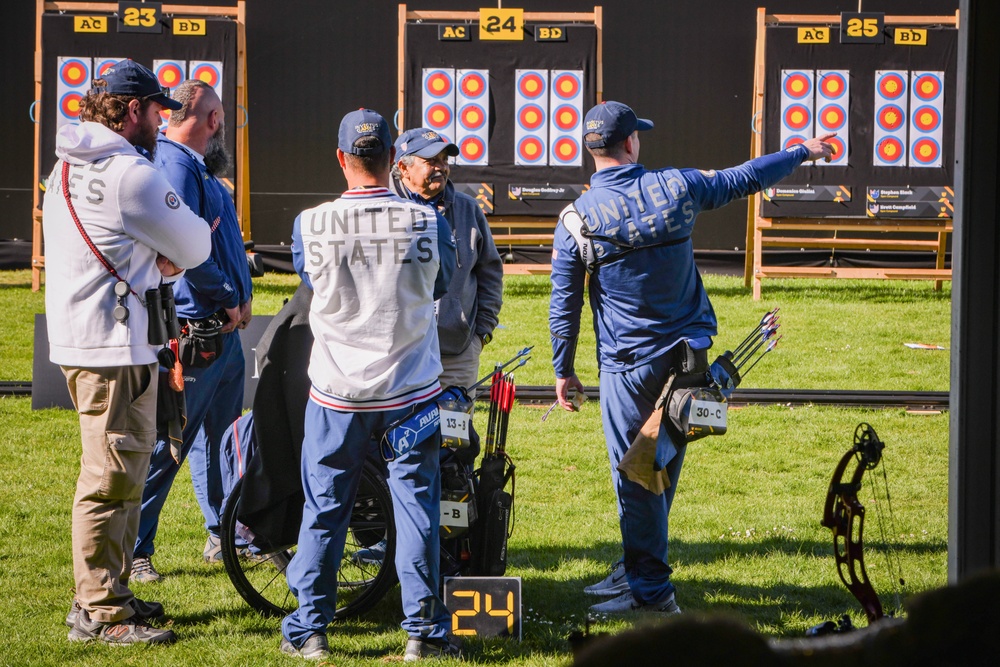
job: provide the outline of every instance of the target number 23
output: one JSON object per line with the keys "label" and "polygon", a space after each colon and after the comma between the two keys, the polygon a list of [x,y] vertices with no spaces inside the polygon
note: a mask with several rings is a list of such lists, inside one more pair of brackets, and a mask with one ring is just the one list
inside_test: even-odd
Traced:
{"label": "target number 23", "polygon": [[118,32],[143,32],[158,33],[162,32],[162,26],[160,22],[162,15],[162,3],[148,2],[119,2],[118,9]]}

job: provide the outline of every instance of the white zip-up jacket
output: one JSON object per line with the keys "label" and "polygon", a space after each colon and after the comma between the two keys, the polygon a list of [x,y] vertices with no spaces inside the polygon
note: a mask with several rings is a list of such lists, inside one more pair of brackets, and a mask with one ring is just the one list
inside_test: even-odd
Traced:
{"label": "white zip-up jacket", "polygon": [[71,216],[62,188],[62,163],[69,163],[69,190],[74,211],[93,243],[138,296],[143,298],[146,290],[158,287],[163,279],[154,261],[160,253],[181,268],[198,266],[209,256],[211,245],[209,225],[182,202],[164,176],[122,136],[96,122],[61,126],[56,141],[57,162],[49,178],[43,206],[45,252],[46,314],[51,362],[70,367],[111,367],[154,363],[157,349],[147,343],[147,312],[137,297],[129,293],[124,302],[130,312],[126,322],[117,322],[112,315],[117,302],[114,291],[116,281],[89,248]]}
{"label": "white zip-up jacket", "polygon": [[[400,409],[427,400],[441,392],[438,380],[441,368],[434,308],[435,288],[442,262],[450,275],[454,250],[444,219],[428,207],[405,201],[381,188],[346,191],[339,199],[302,212],[299,218],[305,269],[314,288],[309,322],[315,338],[310,358],[311,400],[325,407],[350,412]],[[453,253],[451,258],[442,257],[443,252]],[[446,287],[448,274],[440,283]]]}

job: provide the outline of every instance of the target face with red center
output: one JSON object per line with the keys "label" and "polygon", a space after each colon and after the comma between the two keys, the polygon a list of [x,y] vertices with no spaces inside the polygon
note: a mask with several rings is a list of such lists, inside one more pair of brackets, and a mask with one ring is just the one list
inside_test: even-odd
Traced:
{"label": "target face with red center", "polygon": [[459,122],[463,129],[472,132],[480,129],[485,125],[487,117],[485,110],[480,105],[471,103],[462,107],[459,114]]}
{"label": "target face with red center", "polygon": [[798,144],[804,143],[806,139],[803,135],[792,135],[787,138],[782,146],[782,149],[786,149]]}
{"label": "target face with red center", "polygon": [[517,84],[518,90],[522,96],[528,99],[536,99],[545,93],[546,89],[546,80],[536,72],[529,72],[522,75]]}
{"label": "target face with red center", "polygon": [[468,162],[476,162],[481,160],[485,153],[485,145],[482,139],[476,136],[469,136],[461,141],[459,147],[461,157]]}
{"label": "target face with red center", "polygon": [[446,129],[451,125],[452,119],[452,112],[448,105],[441,103],[437,103],[429,106],[426,111],[425,116],[425,125],[433,129],[438,130]]}
{"label": "target face with red center", "polygon": [[883,161],[887,163],[893,163],[897,162],[903,158],[905,152],[901,141],[895,137],[890,136],[882,139],[876,147],[877,156]]}
{"label": "target face with red center", "polygon": [[913,85],[913,89],[914,95],[923,101],[930,101],[935,99],[941,94],[942,86],[940,78],[933,74],[922,74],[916,80]]}
{"label": "target face with red center", "polygon": [[82,95],[77,92],[68,92],[61,98],[59,107],[62,115],[66,118],[72,120],[76,120],[79,118]]}
{"label": "target face with red center", "polygon": [[522,128],[528,131],[532,131],[536,130],[542,126],[545,120],[545,114],[541,107],[535,104],[525,104],[518,113],[517,121]]}
{"label": "target face with red center", "polygon": [[839,161],[845,156],[846,148],[843,140],[839,137],[833,137],[827,140],[827,141],[831,146],[833,150],[833,154],[831,158],[831,162]]}
{"label": "target face with red center", "polygon": [[203,63],[196,66],[191,73],[191,78],[201,81],[214,88],[221,82],[221,71],[213,64]]}
{"label": "target face with red center", "polygon": [[894,100],[899,98],[906,92],[906,83],[900,75],[894,72],[882,75],[877,84],[878,91],[885,99]]}
{"label": "target face with red center", "polygon": [[843,128],[846,122],[847,118],[846,110],[839,104],[828,104],[819,111],[818,115],[818,119],[821,129],[832,131],[837,131]]}
{"label": "target face with red center", "polygon": [[793,72],[786,77],[783,86],[785,94],[792,99],[801,99],[811,94],[812,90],[812,81],[810,77],[801,72]]}
{"label": "target face with red center", "polygon": [[913,144],[912,149],[912,156],[914,160],[921,164],[930,164],[936,161],[940,154],[940,147],[937,141],[931,138],[926,137],[920,139]]}
{"label": "target face with red center", "polygon": [[552,148],[552,153],[553,157],[557,162],[568,164],[576,160],[580,152],[580,146],[578,141],[571,137],[562,137],[556,141]]}
{"label": "target face with red center", "polygon": [[486,82],[481,74],[477,72],[465,74],[461,79],[459,87],[462,94],[466,97],[471,99],[475,99],[483,95],[487,89]]}
{"label": "target face with red center", "polygon": [[786,109],[783,116],[783,121],[786,126],[793,130],[801,130],[808,126],[811,122],[812,118],[810,109],[802,104],[793,104]]}
{"label": "target face with red center", "polygon": [[72,87],[78,87],[85,84],[88,80],[89,76],[89,66],[80,60],[74,59],[70,59],[63,63],[60,69],[60,78],[65,85]]}
{"label": "target face with red center", "polygon": [[427,94],[435,98],[442,98],[448,96],[452,91],[452,77],[447,72],[441,71],[433,71],[427,77],[425,83],[425,90]]}
{"label": "target face with red center", "polygon": [[569,100],[574,98],[580,93],[581,87],[580,79],[574,74],[568,73],[561,73],[552,84],[555,95],[564,100]]}
{"label": "target face with red center", "polygon": [[178,63],[170,62],[160,65],[155,72],[160,85],[169,88],[177,87],[184,79],[183,70]]}
{"label": "target face with red center", "polygon": [[941,120],[940,112],[935,108],[931,106],[921,106],[913,113],[913,123],[916,128],[924,132],[932,132],[940,126]]}
{"label": "target face with red center", "polygon": [[819,84],[819,91],[822,96],[828,99],[835,99],[843,95],[847,88],[847,82],[842,74],[834,72],[825,74],[822,78]]}
{"label": "target face with red center", "polygon": [[529,135],[525,137],[518,143],[517,150],[519,158],[527,163],[535,163],[541,161],[545,154],[544,146],[541,140],[537,137]]}
{"label": "target face with red center", "polygon": [[106,70],[121,60],[113,59],[103,59],[95,62],[95,78],[100,78],[105,74]]}
{"label": "target face with red center", "polygon": [[899,106],[890,104],[882,107],[878,112],[876,118],[879,127],[884,131],[891,132],[898,130],[903,124],[905,120],[905,114]]}
{"label": "target face with red center", "polygon": [[556,127],[563,131],[572,131],[577,128],[580,122],[580,116],[579,111],[573,106],[567,105],[558,106],[553,114],[553,121]]}

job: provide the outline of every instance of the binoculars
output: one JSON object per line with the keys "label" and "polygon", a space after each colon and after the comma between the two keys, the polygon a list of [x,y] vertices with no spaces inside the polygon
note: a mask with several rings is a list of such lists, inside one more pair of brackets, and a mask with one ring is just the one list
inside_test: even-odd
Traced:
{"label": "binoculars", "polygon": [[169,340],[178,338],[180,334],[180,327],[177,316],[172,284],[167,283],[145,291],[145,298],[148,317],[147,340],[150,345],[165,345]]}

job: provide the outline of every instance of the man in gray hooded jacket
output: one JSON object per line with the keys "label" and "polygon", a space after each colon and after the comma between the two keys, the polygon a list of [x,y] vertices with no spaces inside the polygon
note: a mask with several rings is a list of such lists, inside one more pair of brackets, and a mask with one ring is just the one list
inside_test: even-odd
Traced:
{"label": "man in gray hooded jacket", "polygon": [[440,380],[442,387],[453,386],[468,388],[478,379],[481,350],[491,341],[502,303],[503,264],[495,245],[485,216],[473,197],[455,191],[454,185],[449,182],[450,169],[448,158],[458,154],[457,146],[429,128],[416,128],[401,133],[395,143],[394,185],[399,195],[437,209],[449,222],[456,241],[458,260],[446,294],[438,303],[438,330],[443,370]]}

